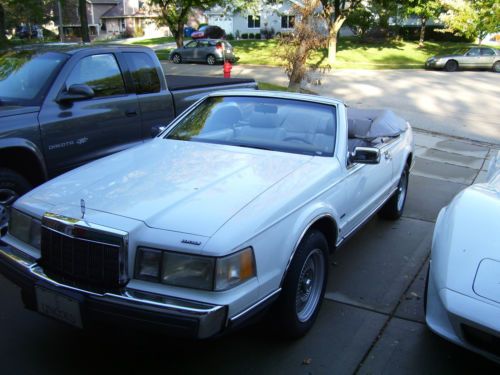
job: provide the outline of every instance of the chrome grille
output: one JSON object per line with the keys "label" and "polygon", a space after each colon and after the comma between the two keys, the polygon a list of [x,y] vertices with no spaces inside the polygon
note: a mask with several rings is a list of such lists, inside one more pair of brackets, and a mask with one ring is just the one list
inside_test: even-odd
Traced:
{"label": "chrome grille", "polygon": [[107,289],[114,289],[122,287],[128,280],[126,268],[126,237],[106,232],[90,227],[87,223],[66,221],[62,217],[53,215],[49,216],[46,215],[42,222],[41,255],[40,264],[46,274],[57,281],[65,282],[69,281],[74,285],[86,285]]}

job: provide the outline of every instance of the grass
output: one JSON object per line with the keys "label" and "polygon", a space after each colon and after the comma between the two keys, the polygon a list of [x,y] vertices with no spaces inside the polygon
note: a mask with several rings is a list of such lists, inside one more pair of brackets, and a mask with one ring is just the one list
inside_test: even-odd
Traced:
{"label": "grass", "polygon": [[156,50],[155,52],[159,60],[167,60],[169,59],[170,51],[173,49],[162,49],[160,50]]}
{"label": "grass", "polygon": [[146,46],[163,44],[168,43],[175,42],[175,38],[173,37],[158,37],[160,38],[156,38],[144,39],[132,42],[129,44],[138,45],[146,45]]}
{"label": "grass", "polygon": [[287,87],[273,84],[265,82],[258,82],[258,86],[260,90],[279,91],[290,91]]}
{"label": "grass", "polygon": [[[458,49],[473,45],[468,43],[446,42],[426,42],[423,48],[418,48],[418,41],[397,41],[373,43],[362,42],[355,38],[344,38],[339,41],[337,48],[337,60],[333,68],[368,69],[387,69],[422,68],[426,59],[431,56],[438,54],[448,54]],[[239,40],[230,42],[234,47],[236,55],[240,58],[239,63],[244,64],[266,65],[281,66],[284,62],[278,57],[276,52],[279,47],[276,40]],[[314,51],[308,63],[328,66],[327,57],[327,48]]]}

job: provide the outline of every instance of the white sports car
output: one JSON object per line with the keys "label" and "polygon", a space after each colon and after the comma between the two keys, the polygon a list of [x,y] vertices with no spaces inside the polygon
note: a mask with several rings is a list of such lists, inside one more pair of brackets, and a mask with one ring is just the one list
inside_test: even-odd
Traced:
{"label": "white sports car", "polygon": [[151,142],[91,163],[48,182],[17,200],[13,207],[8,233],[0,242],[0,271],[21,286],[25,306],[79,327],[92,324],[96,320],[144,324],[165,330],[171,334],[201,338],[217,335],[242,323],[274,302],[282,331],[293,338],[305,334],[316,318],[325,289],[328,271],[327,253],[344,241],[376,212],[389,219],[399,219],[404,208],[413,149],[412,131],[408,123],[387,110],[376,111],[347,109],[339,100],[307,95],[251,91],[220,91],[198,101]]}
{"label": "white sports car", "polygon": [[436,223],[433,240],[429,273],[427,279],[425,304],[427,324],[432,331],[448,340],[496,361],[500,363],[500,151],[491,162],[486,183],[475,184],[467,188],[457,195],[448,206],[441,210]]}

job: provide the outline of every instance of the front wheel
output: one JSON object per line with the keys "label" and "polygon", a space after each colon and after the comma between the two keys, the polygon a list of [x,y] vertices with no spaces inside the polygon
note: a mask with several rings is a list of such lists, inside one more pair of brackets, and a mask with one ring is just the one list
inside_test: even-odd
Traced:
{"label": "front wheel", "polygon": [[31,186],[25,178],[19,174],[9,169],[0,168],[0,236],[6,234],[9,217],[8,215],[9,209],[16,199],[31,189]]}
{"label": "front wheel", "polygon": [[494,63],[492,69],[494,72],[499,73],[500,73],[500,61],[498,61]]}
{"label": "front wheel", "polygon": [[449,60],[445,65],[445,70],[449,72],[454,72],[458,70],[458,65],[457,61],[453,60]]}
{"label": "front wheel", "polygon": [[207,64],[209,65],[213,65],[216,63],[216,59],[215,56],[211,55],[208,55],[206,59]]}
{"label": "front wheel", "polygon": [[284,281],[281,294],[276,306],[276,320],[283,335],[290,338],[299,338],[306,334],[312,326],[317,317],[324,296],[328,272],[328,244],[324,235],[320,231],[311,230],[304,238],[298,247]]}
{"label": "front wheel", "polygon": [[176,53],[172,57],[172,62],[176,64],[180,64],[182,61],[182,59],[180,55]]}
{"label": "front wheel", "polygon": [[394,220],[399,219],[403,213],[404,207],[406,200],[408,188],[409,176],[409,171],[408,167],[405,167],[400,178],[399,183],[397,189],[388,201],[384,205],[379,212],[379,216],[385,219]]}

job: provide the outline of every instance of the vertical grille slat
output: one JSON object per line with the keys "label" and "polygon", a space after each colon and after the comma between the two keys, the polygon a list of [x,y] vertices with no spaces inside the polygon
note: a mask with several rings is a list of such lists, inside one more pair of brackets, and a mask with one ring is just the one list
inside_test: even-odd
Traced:
{"label": "vertical grille slat", "polygon": [[80,238],[71,237],[42,226],[41,259],[40,263],[45,271],[57,280],[58,276],[62,280],[70,280],[75,283],[85,285],[89,284],[95,286],[105,288],[117,288],[121,286],[120,282],[123,278],[120,274],[120,270],[121,252],[125,250],[118,245],[95,242]]}

